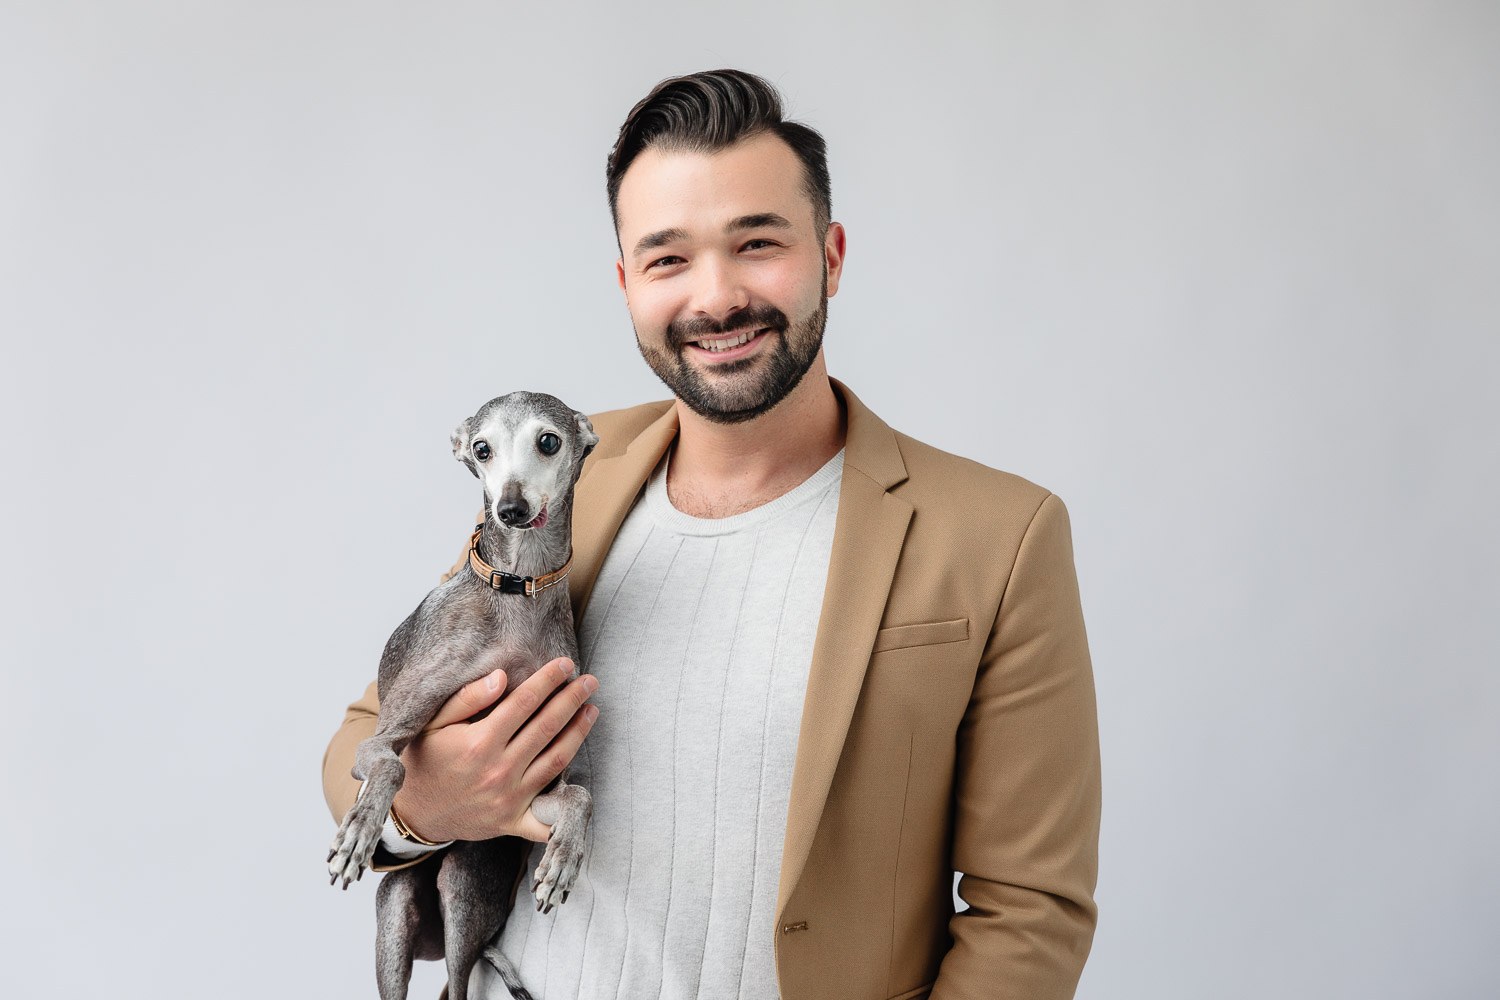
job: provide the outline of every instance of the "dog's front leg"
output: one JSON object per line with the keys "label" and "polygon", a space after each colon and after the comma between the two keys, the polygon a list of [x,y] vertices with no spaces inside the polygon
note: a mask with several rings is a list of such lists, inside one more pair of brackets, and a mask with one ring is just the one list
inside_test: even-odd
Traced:
{"label": "dog's front leg", "polygon": [[332,884],[342,877],[345,888],[360,877],[374,852],[392,802],[404,781],[405,769],[389,740],[378,733],[360,744],[356,752],[355,776],[365,779],[358,799],[343,819],[330,847],[328,861]]}
{"label": "dog's front leg", "polygon": [[376,732],[358,745],[353,775],[364,780],[359,797],[342,822],[332,842],[328,858],[332,884],[342,877],[345,888],[360,877],[373,854],[394,798],[404,782],[405,768],[399,758],[401,752],[432,718],[451,692],[450,685],[441,682],[419,686],[417,681],[423,674],[417,670],[396,678],[393,690],[385,692]]}
{"label": "dog's front leg", "polygon": [[565,771],[557,786],[533,800],[530,810],[539,821],[552,827],[545,851],[536,871],[532,890],[538,909],[546,914],[554,905],[565,901],[580,871],[592,807],[592,798],[583,786],[567,784]]}

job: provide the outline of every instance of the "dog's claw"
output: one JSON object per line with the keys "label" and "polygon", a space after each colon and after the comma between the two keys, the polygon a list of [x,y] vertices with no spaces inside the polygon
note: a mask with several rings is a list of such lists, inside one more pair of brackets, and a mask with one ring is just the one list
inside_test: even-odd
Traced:
{"label": "dog's claw", "polygon": [[331,875],[330,886],[342,878],[344,891],[348,889],[350,883],[361,879],[377,845],[380,825],[385,815],[373,808],[368,801],[361,799],[347,814],[334,838],[328,859]]}
{"label": "dog's claw", "polygon": [[536,909],[539,913],[542,909],[543,903],[541,900],[538,900]]}
{"label": "dog's claw", "polygon": [[557,906],[567,901],[568,895],[579,873],[581,858],[582,839],[577,828],[570,825],[567,830],[556,823],[550,832],[547,846],[533,876],[532,894],[537,900],[539,912],[548,914]]}

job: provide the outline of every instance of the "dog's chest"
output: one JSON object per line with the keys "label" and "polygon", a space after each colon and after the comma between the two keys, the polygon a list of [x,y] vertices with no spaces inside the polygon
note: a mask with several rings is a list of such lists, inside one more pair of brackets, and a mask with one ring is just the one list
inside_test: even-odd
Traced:
{"label": "dog's chest", "polygon": [[571,612],[565,594],[538,599],[503,594],[493,595],[490,619],[492,628],[486,660],[501,665],[507,674],[507,690],[512,690],[552,659],[563,656],[576,659],[577,650],[572,628]]}

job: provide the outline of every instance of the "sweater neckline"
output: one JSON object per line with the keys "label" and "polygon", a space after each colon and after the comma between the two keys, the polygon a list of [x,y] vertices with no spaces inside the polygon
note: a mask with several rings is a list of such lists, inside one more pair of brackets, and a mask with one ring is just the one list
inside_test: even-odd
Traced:
{"label": "sweater neckline", "polygon": [[673,449],[669,448],[652,473],[647,485],[644,498],[649,512],[658,524],[681,534],[706,536],[725,535],[759,526],[809,501],[821,496],[841,479],[845,455],[843,448],[804,481],[783,495],[750,510],[722,518],[701,518],[684,513],[673,506],[668,497],[666,483],[669,465]]}

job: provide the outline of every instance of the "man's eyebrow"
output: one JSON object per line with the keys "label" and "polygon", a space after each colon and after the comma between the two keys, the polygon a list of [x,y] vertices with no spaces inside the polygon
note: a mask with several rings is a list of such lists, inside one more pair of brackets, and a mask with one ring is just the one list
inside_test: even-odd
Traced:
{"label": "man's eyebrow", "polygon": [[793,229],[792,223],[784,217],[776,213],[766,212],[741,216],[730,221],[726,226],[726,232],[733,232],[741,230],[759,228]]}
{"label": "man's eyebrow", "polygon": [[[769,228],[788,230],[794,228],[792,223],[781,215],[771,212],[744,215],[731,220],[725,227],[725,232],[731,233],[748,229]],[[679,227],[675,227],[647,234],[637,241],[631,256],[636,257],[676,241],[689,239],[687,231]]]}
{"label": "man's eyebrow", "polygon": [[678,240],[687,239],[687,232],[681,228],[670,228],[648,234],[640,239],[635,246],[633,252],[633,257],[637,257],[642,254]]}

